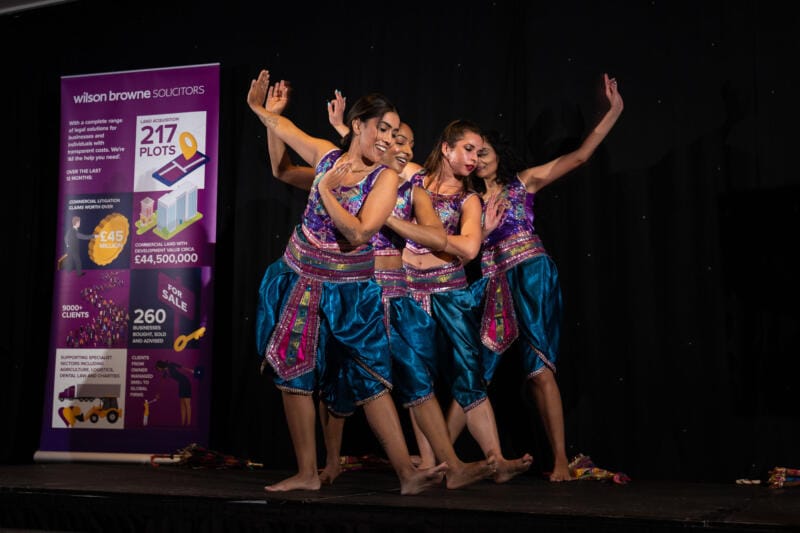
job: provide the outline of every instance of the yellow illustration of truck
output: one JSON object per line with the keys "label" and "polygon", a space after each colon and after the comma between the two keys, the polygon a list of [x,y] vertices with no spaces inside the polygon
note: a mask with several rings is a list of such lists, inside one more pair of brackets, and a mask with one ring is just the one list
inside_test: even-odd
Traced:
{"label": "yellow illustration of truck", "polygon": [[117,384],[80,384],[69,386],[58,394],[58,400],[63,401],[73,401],[94,402],[99,400],[99,404],[95,403],[85,414],[78,405],[74,404],[59,410],[59,414],[69,427],[74,426],[75,422],[83,422],[87,420],[96,424],[101,418],[105,418],[111,424],[115,423],[122,415],[122,409],[119,408],[118,401],[121,385]]}

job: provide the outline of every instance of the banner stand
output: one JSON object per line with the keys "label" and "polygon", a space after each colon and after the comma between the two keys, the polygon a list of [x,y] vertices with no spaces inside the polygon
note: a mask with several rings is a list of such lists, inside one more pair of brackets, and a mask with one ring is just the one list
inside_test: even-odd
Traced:
{"label": "banner stand", "polygon": [[122,453],[80,452],[50,451],[43,451],[39,450],[34,453],[34,462],[47,463],[93,462],[112,463],[158,464],[174,464],[180,461],[180,457],[168,458],[159,456],[154,459],[152,455],[144,454]]}
{"label": "banner stand", "polygon": [[214,336],[214,267],[216,232],[219,113],[219,63],[67,76],[61,77],[61,133],[56,264],[53,273],[53,297],[49,358],[39,450],[34,455],[34,462],[90,461],[157,464],[157,458],[169,458],[188,443],[207,443],[210,422],[212,349]]}

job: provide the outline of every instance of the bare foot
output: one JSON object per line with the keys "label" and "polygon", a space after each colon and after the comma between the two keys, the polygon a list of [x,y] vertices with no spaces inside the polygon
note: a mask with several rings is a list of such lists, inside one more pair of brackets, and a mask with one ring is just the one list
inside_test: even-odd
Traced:
{"label": "bare foot", "polygon": [[444,462],[434,467],[426,469],[416,469],[407,477],[401,479],[401,495],[409,495],[418,494],[433,487],[441,484],[444,479],[445,474],[448,469],[448,464]]}
{"label": "bare foot", "polygon": [[497,462],[497,469],[494,475],[494,481],[497,483],[504,483],[516,476],[528,470],[532,464],[533,460],[532,456],[526,453],[525,455],[520,458],[511,460],[502,459]]}
{"label": "bare foot", "polygon": [[319,490],[321,486],[321,482],[318,475],[308,476],[302,475],[299,473],[274,484],[265,486],[264,490],[268,492],[280,492],[296,490]]}
{"label": "bare foot", "polygon": [[342,469],[339,463],[332,464],[334,465],[328,464],[319,472],[319,479],[322,484],[333,484],[334,480],[342,473]]}
{"label": "bare foot", "polygon": [[452,489],[460,488],[495,475],[497,466],[495,458],[489,458],[491,459],[466,463],[462,463],[454,468],[449,468],[445,476],[447,488]]}
{"label": "bare foot", "polygon": [[554,467],[553,471],[549,474],[549,480],[552,482],[557,482],[570,481],[574,479],[569,469],[568,464],[560,464],[557,462]]}

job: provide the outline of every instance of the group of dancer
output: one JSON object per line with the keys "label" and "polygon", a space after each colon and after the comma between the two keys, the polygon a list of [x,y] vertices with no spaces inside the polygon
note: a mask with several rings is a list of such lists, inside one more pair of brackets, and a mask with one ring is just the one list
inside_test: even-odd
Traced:
{"label": "group of dancer", "polygon": [[[281,394],[297,463],[297,474],[264,488],[269,491],[316,490],[341,474],[339,459],[345,419],[360,406],[400,480],[400,494],[415,494],[442,483],[453,489],[489,478],[500,484],[529,469],[534,459],[528,454],[514,458],[504,458],[488,389],[503,353],[515,342],[519,344],[524,368],[553,452],[552,482],[570,480],[561,399],[555,376],[561,314],[561,297],[556,267],[545,250],[533,226],[533,197],[537,191],[587,161],[618,119],[624,106],[615,80],[604,74],[604,90],[610,107],[578,149],[542,165],[525,168],[501,134],[483,131],[469,120],[456,120],[447,125],[422,166],[413,162],[413,131],[386,96],[374,92],[358,99],[344,117],[345,98],[337,90],[329,104],[329,120],[342,136],[340,148],[329,140],[308,135],[282,114],[289,100],[289,86],[282,80],[271,85],[269,71],[263,69],[250,86],[246,101],[265,127],[273,176],[310,192],[306,208],[281,257],[267,268],[260,285],[256,329],[257,349]],[[486,458],[470,462],[461,461],[453,445],[465,427],[480,446]],[[411,458],[394,399],[409,413],[420,457]],[[317,463],[315,396],[318,400],[326,451],[326,465],[320,470]],[[480,257],[481,279],[468,281],[465,264]],[[435,387],[445,383],[451,402],[444,414]],[[288,146],[310,166],[294,165],[288,156]]]}

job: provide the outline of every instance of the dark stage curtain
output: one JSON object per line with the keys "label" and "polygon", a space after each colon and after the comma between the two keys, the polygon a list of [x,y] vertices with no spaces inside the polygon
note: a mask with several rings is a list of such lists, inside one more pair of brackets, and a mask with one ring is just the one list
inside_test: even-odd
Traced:
{"label": "dark stage curtain", "polygon": [[[626,106],[619,123],[588,163],[537,196],[537,228],[560,271],[565,310],[557,376],[564,401],[568,454],[586,453],[597,465],[641,479],[729,480],[762,473],[775,466],[800,466],[798,316],[793,232],[800,222],[799,177],[794,169],[798,119],[795,71],[798,25],[790,7],[756,0],[652,2],[411,2],[380,8],[372,2],[349,2],[342,9],[295,2],[223,2],[213,9],[146,1],[126,4],[79,0],[0,16],[2,127],[0,131],[6,187],[7,284],[2,355],[4,438],[0,440],[0,462],[30,462],[38,444],[49,343],[57,209],[60,76],[219,62],[222,76],[215,336],[210,447],[279,468],[293,468],[294,460],[279,393],[260,372],[253,334],[257,290],[265,267],[280,256],[306,197],[270,176],[264,130],[244,102],[249,83],[262,67],[295,88],[287,115],[312,135],[337,139],[327,122],[325,102],[338,88],[351,100],[374,89],[389,94],[416,132],[415,161],[423,162],[438,132],[453,118],[468,118],[508,133],[529,163],[539,163],[576,146],[602,114],[600,86],[603,71],[617,77]],[[549,449],[533,403],[525,394],[512,352],[504,361],[491,392],[506,455],[535,454],[534,475],[549,468]],[[346,425],[344,454],[382,453],[360,413]],[[457,445],[466,458],[478,450],[463,436]]]}

